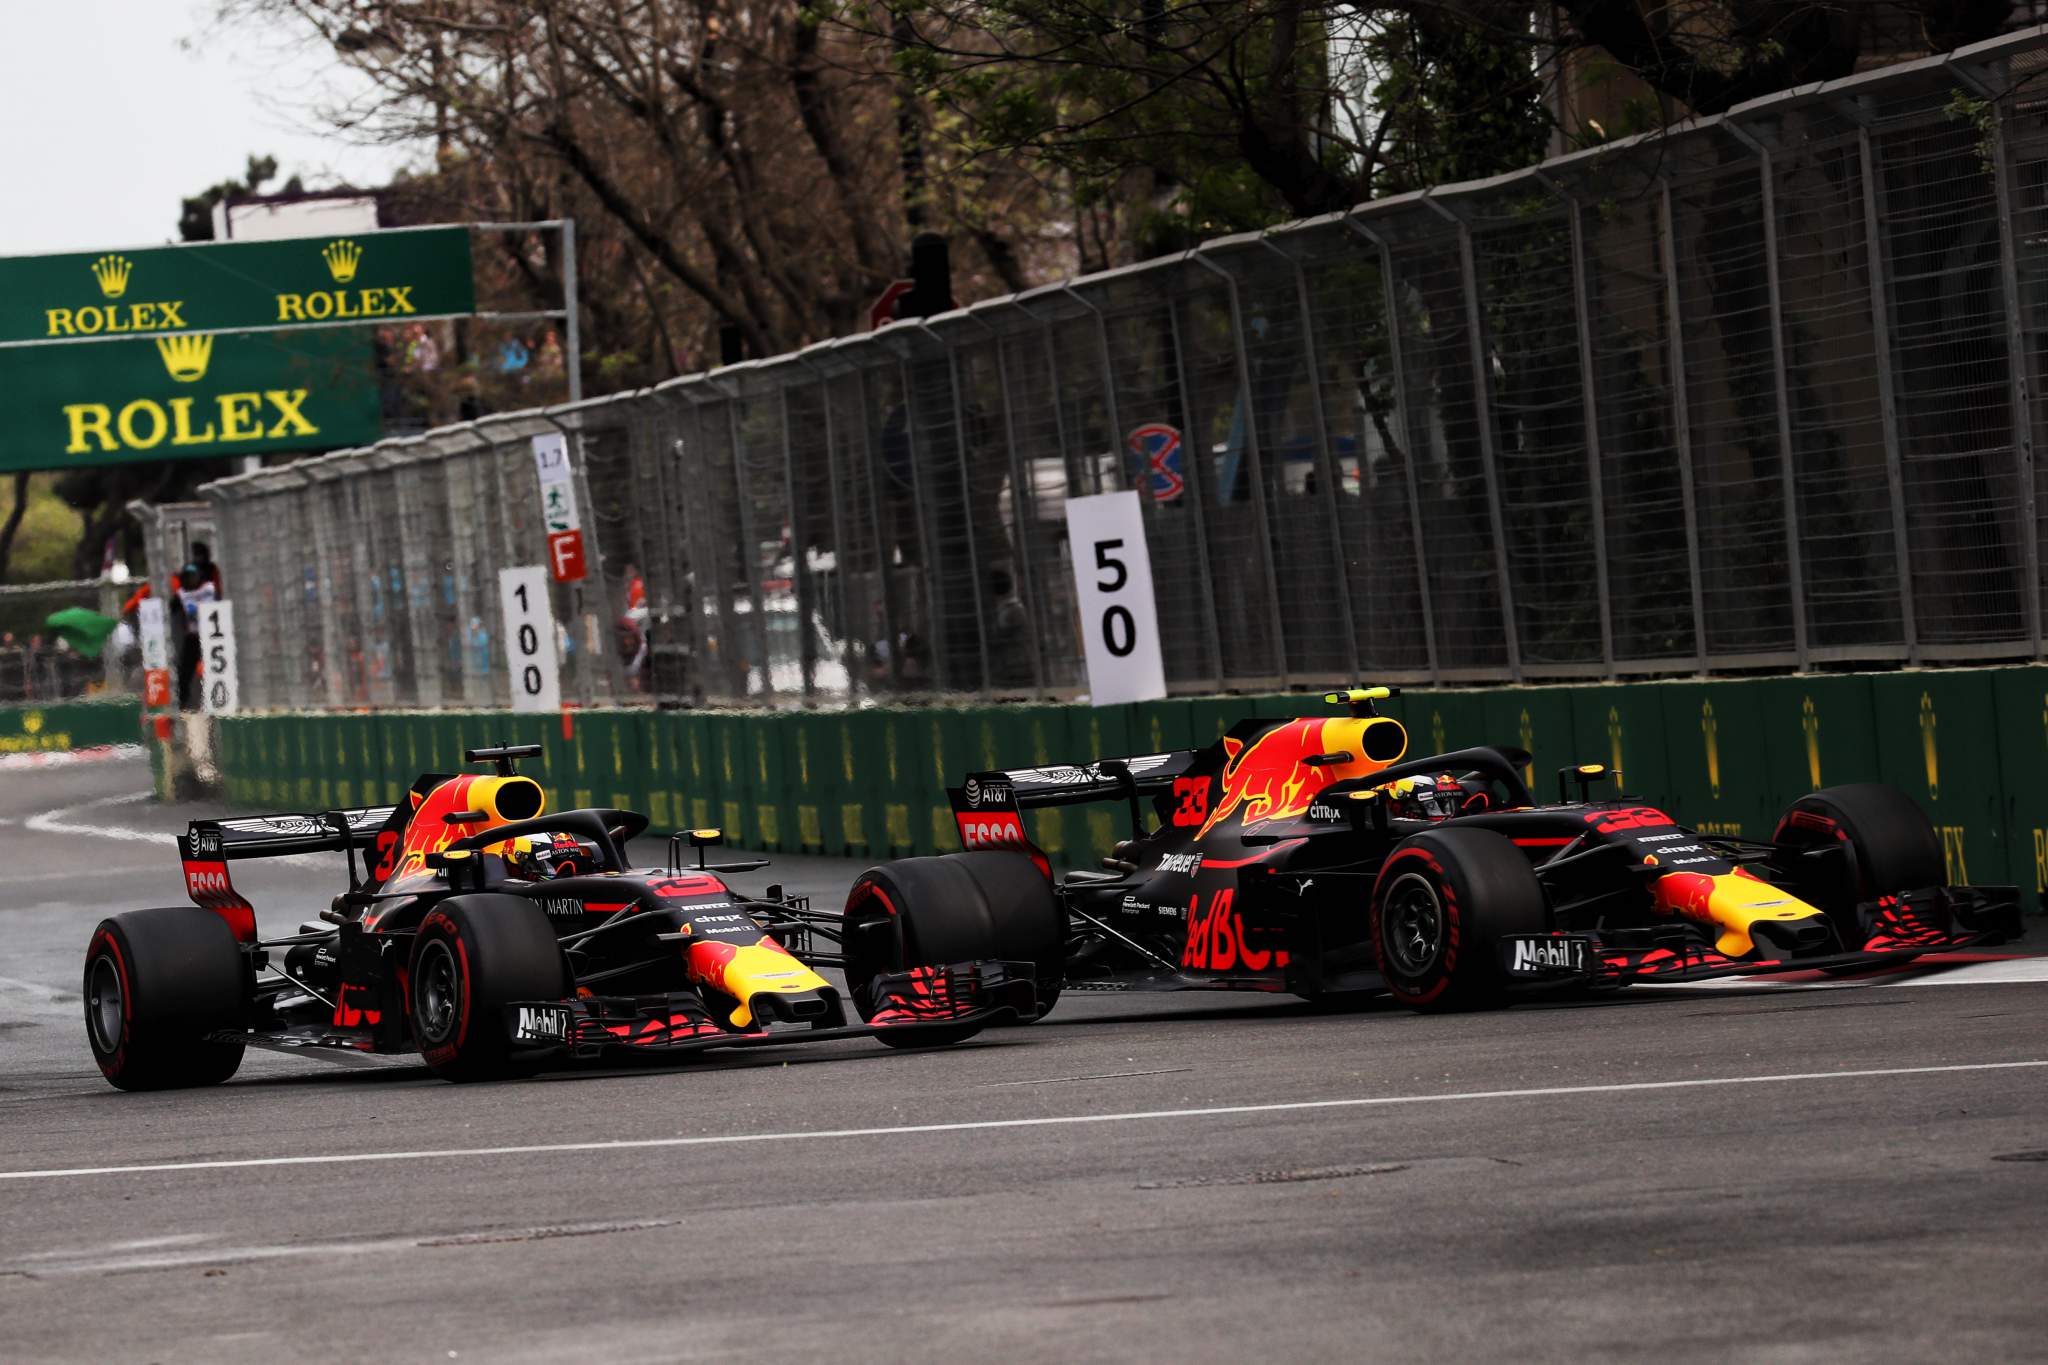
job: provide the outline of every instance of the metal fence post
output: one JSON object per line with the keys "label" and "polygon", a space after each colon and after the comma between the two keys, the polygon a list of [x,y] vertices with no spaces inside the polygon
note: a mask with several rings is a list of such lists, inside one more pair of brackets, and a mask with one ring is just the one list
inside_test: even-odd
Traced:
{"label": "metal fence post", "polygon": [[[965,314],[990,335],[995,357],[998,386],[1001,392],[1012,494],[1011,504],[1016,537],[1015,589],[1023,603],[1036,602],[1028,527],[1037,520],[1035,483],[1028,482],[1021,460],[1002,333],[978,313],[970,311]],[[1032,663],[1034,696],[1045,696],[1043,643],[1035,619],[1027,633]]]}
{"label": "metal fence post", "polygon": [[1017,297],[1013,296],[1006,301],[1039,327],[1045,353],[1050,392],[1049,397],[1061,459],[1066,471],[1068,497],[1082,494],[1084,481],[1076,450],[1068,435],[1064,399],[1060,391],[1058,356],[1053,336],[1052,324],[1037,317]]}
{"label": "metal fence post", "polygon": [[1506,645],[1511,681],[1522,681],[1522,662],[1499,480],[1497,440],[1493,422],[1491,399],[1492,378],[1470,228],[1465,220],[1425,192],[1421,201],[1455,226],[1466,305],[1470,361],[1473,373],[1474,397]]}
{"label": "metal fence post", "polygon": [[1585,243],[1580,202],[1548,177],[1538,176],[1565,200],[1568,207],[1573,280],[1582,391],[1582,405],[1594,543],[1597,592],[1602,656],[1606,677],[1616,676],[1599,418],[1597,366],[1594,357],[1592,315],[1585,259]]}
{"label": "metal fence post", "polygon": [[1773,159],[1769,145],[1729,119],[1723,127],[1758,155],[1761,180],[1763,229],[1777,413],[1777,429],[1781,454],[1781,488],[1790,603],[1796,656],[1800,672],[1809,668],[1810,651],[1800,536],[1800,522],[1785,343]]}
{"label": "metal fence post", "polygon": [[783,486],[790,523],[793,578],[797,597],[799,662],[802,692],[807,701],[815,696],[816,643],[813,636],[812,604],[807,563],[808,557],[804,528],[797,504],[787,384],[777,383],[783,451]]}
{"label": "metal fence post", "polygon": [[[921,447],[917,432],[917,409],[914,400],[914,382],[908,362],[899,353],[897,363],[904,418],[904,427],[912,484],[913,518],[916,524],[920,567],[926,586],[925,598],[928,634],[945,615],[939,573],[933,554],[935,538],[929,523],[930,501],[926,494],[922,470]],[[934,647],[934,641],[927,640],[933,666],[929,684],[929,690],[945,691],[947,686],[946,651]]]}
{"label": "metal fence post", "polygon": [[[707,383],[725,395],[742,553],[741,559],[751,606],[755,656],[760,670],[762,694],[772,699],[773,687],[764,599],[761,590],[760,540],[753,524],[752,498],[739,411],[741,400],[739,384],[726,389],[716,378],[707,378]],[[750,689],[749,680],[743,676],[741,682],[743,696]]]}
{"label": "metal fence post", "polygon": [[2034,460],[2032,395],[2023,300],[2019,288],[2007,121],[2012,113],[2009,102],[1997,98],[2004,93],[1964,67],[1957,65],[1949,67],[1995,105],[1989,134],[2000,249],[1999,282],[2005,315],[2009,362],[2013,445],[2023,518],[2021,542],[2028,635],[2032,654],[2040,658],[2043,648],[2039,528]]}
{"label": "metal fence post", "polygon": [[1179,314],[1179,300],[1170,298],[1167,307],[1170,337],[1175,353],[1176,384],[1180,399],[1185,430],[1183,438],[1188,447],[1184,461],[1199,574],[1202,590],[1198,595],[1201,602],[1207,639],[1206,644],[1215,690],[1223,689],[1223,669],[1220,630],[1207,534],[1208,509],[1203,500],[1202,459],[1195,447],[1195,431],[1198,421],[1188,380],[1185,351]]}
{"label": "metal fence post", "polygon": [[1336,483],[1341,476],[1332,450],[1322,390],[1322,373],[1313,331],[1313,320],[1304,267],[1291,254],[1274,244],[1267,233],[1259,234],[1258,244],[1279,256],[1292,271],[1317,438],[1318,472],[1331,537],[1335,572],[1334,586],[1343,627],[1347,666],[1356,675],[1363,667],[1358,644]]}
{"label": "metal fence post", "polygon": [[1705,672],[1709,648],[1704,609],[1702,561],[1699,535],[1687,381],[1684,362],[1684,333],[1682,299],[1677,270],[1675,224],[1669,181],[1659,180],[1659,224],[1668,327],[1668,360],[1673,410],[1675,447],[1679,460],[1681,493],[1695,644],[1696,671]]}
{"label": "metal fence post", "polygon": [[1245,412],[1246,457],[1251,470],[1254,507],[1259,525],[1258,541],[1266,581],[1268,606],[1279,646],[1278,675],[1283,691],[1290,685],[1291,671],[1271,537],[1272,530],[1259,434],[1238,287],[1234,276],[1202,255],[1199,248],[1184,253],[1184,257],[1223,279],[1228,293],[1232,338],[1234,344],[1240,396]]}
{"label": "metal fence post", "polygon": [[1413,437],[1408,425],[1410,412],[1395,276],[1389,244],[1383,238],[1348,215],[1341,220],[1345,227],[1372,245],[1377,252],[1395,398],[1395,427],[1408,447],[1388,454],[1399,458],[1406,486],[1411,540],[1414,552],[1420,611],[1422,619],[1427,667],[1432,683],[1441,682],[1428,563],[1421,516],[1420,478],[1416,469]]}
{"label": "metal fence post", "polygon": [[1859,107],[1845,101],[1858,122],[1858,146],[1868,285],[1870,294],[1874,360],[1880,401],[1880,416],[1885,455],[1902,628],[1909,664],[1918,664],[1920,653],[1908,531],[1889,313],[1889,273],[1878,201],[1877,180],[1880,175],[1867,126],[1863,126]]}
{"label": "metal fence post", "polygon": [[847,588],[850,559],[846,539],[842,484],[836,449],[837,427],[829,379],[817,363],[806,352],[798,352],[794,358],[812,373],[819,392],[824,418],[824,436],[834,554],[833,578],[839,627],[843,634],[841,651],[849,702],[860,690],[854,628]]}
{"label": "metal fence post", "polygon": [[973,495],[967,471],[966,449],[967,445],[966,412],[960,381],[957,354],[952,346],[932,330],[927,319],[918,319],[916,325],[946,353],[953,404],[955,442],[954,455],[965,522],[963,529],[967,550],[972,604],[974,609],[980,676],[979,690],[985,697],[990,691],[990,658],[984,606],[985,581],[983,577],[973,518]]}
{"label": "metal fence post", "polygon": [[[1116,397],[1116,385],[1105,316],[1099,307],[1077,292],[1069,280],[1061,285],[1061,292],[1092,314],[1095,320],[1104,386],[1105,413],[1108,421],[1110,453],[1113,467],[1120,471],[1124,468],[1123,453],[1124,433]],[[1094,492],[1102,492],[1099,464],[1091,459],[1089,469],[1091,486]],[[1122,485],[1123,480],[1120,476],[1117,484]]]}

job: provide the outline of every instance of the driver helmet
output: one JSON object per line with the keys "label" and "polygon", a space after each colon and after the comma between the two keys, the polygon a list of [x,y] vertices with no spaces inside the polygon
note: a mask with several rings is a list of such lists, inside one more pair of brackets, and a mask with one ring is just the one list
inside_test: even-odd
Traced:
{"label": "driver helmet", "polygon": [[1397,817],[1409,819],[1442,820],[1456,814],[1467,794],[1455,777],[1447,773],[1398,779],[1381,787],[1391,802]]}
{"label": "driver helmet", "polygon": [[596,871],[597,863],[595,848],[567,833],[558,832],[549,834],[522,835],[504,841],[502,848],[509,876],[523,880],[540,881]]}

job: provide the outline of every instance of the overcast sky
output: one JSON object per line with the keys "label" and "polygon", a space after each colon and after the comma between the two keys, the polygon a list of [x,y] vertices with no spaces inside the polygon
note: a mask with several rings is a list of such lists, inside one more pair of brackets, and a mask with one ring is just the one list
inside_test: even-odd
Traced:
{"label": "overcast sky", "polygon": [[312,189],[338,182],[377,185],[418,153],[356,146],[318,130],[311,106],[358,90],[360,78],[327,55],[305,50],[284,33],[220,32],[210,22],[211,6],[194,0],[0,0],[0,185],[0,255],[141,245],[174,240],[181,199],[242,171],[250,153],[276,155],[281,177],[300,173]]}

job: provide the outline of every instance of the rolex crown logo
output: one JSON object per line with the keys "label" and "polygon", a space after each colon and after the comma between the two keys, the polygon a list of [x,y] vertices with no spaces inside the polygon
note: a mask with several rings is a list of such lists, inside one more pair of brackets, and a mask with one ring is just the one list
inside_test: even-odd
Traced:
{"label": "rolex crown logo", "polygon": [[155,343],[167,372],[174,381],[181,383],[193,383],[204,376],[209,364],[214,338],[210,335],[177,335],[157,338]]}
{"label": "rolex crown logo", "polygon": [[335,283],[346,284],[353,280],[359,267],[362,255],[361,249],[353,240],[342,239],[331,242],[322,250],[321,255],[326,264]]}
{"label": "rolex crown logo", "polygon": [[124,295],[132,270],[132,262],[126,257],[110,253],[92,262],[90,269],[104,297],[110,299],[118,299]]}

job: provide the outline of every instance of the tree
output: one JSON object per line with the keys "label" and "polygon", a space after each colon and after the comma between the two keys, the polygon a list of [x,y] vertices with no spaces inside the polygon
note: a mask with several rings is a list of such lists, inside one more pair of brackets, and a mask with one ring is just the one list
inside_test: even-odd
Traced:
{"label": "tree", "polygon": [[435,179],[461,176],[471,192],[489,185],[573,214],[630,250],[606,305],[635,314],[689,364],[712,358],[719,328],[737,329],[750,353],[764,355],[861,328],[871,299],[902,270],[913,221],[921,214],[938,230],[958,229],[982,248],[980,262],[961,260],[972,275],[1015,284],[1029,271],[1037,209],[1029,176],[985,162],[957,181],[943,158],[904,156],[923,136],[924,111],[900,104],[886,37],[872,40],[821,24],[817,0],[759,4],[730,0],[627,6],[608,0],[535,0],[531,3],[364,4],[354,0],[222,0],[222,16],[281,19],[342,54],[370,78],[376,93],[353,110],[331,111],[338,126],[356,137],[435,145]]}
{"label": "tree", "polygon": [[[1126,257],[1136,258],[1198,238],[1341,209],[1392,192],[1506,172],[1538,160],[1553,125],[1558,83],[1582,79],[1585,57],[1604,57],[1663,97],[1666,117],[1713,113],[1781,88],[1849,74],[1874,56],[1895,58],[1995,36],[2012,14],[2008,0],[1563,0],[1550,7],[1490,0],[843,0],[834,22],[869,39],[897,34],[897,64],[920,96],[940,108],[964,158],[1025,155],[1061,170],[1084,205],[1116,201]],[[1601,140],[1598,128],[1557,129],[1573,140]]]}

